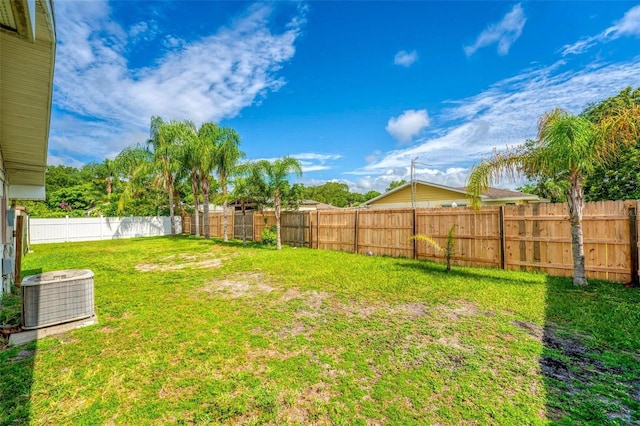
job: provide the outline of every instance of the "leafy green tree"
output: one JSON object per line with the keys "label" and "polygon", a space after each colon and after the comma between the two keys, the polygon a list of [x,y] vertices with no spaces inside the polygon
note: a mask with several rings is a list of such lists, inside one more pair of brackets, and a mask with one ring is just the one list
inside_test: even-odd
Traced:
{"label": "leafy green tree", "polygon": [[286,156],[272,162],[265,160],[258,161],[256,164],[256,170],[255,177],[257,181],[255,185],[262,190],[262,202],[268,205],[272,205],[275,211],[277,240],[276,247],[277,251],[281,249],[281,230],[280,221],[282,207],[297,207],[302,195],[299,191],[291,191],[292,188],[288,181],[288,177],[292,172],[301,177],[302,175],[302,169],[299,161],[295,158]]}
{"label": "leafy green tree", "polygon": [[407,181],[403,179],[402,180],[394,181],[390,182],[388,186],[385,190],[385,192],[388,192],[407,183]]}
{"label": "leafy green tree", "polygon": [[368,191],[365,195],[364,193],[364,201],[367,201],[377,197],[381,195],[381,193],[377,191],[373,190],[370,190],[372,191]]}
{"label": "leafy green tree", "polygon": [[543,115],[538,122],[538,138],[522,146],[502,152],[496,151],[491,158],[486,159],[474,166],[468,180],[467,186],[474,206],[479,207],[480,194],[489,188],[493,182],[506,174],[508,178],[522,174],[529,178],[545,179],[552,178],[566,180],[569,184],[567,198],[571,224],[574,275],[573,279],[574,285],[586,285],[582,223],[582,213],[584,206],[584,197],[583,186],[585,178],[599,165],[614,157],[626,146],[633,142],[639,133],[640,113],[640,106],[636,105],[629,108],[612,108],[597,126],[583,116],[574,116],[563,110],[557,109]]}
{"label": "leafy green tree", "polygon": [[48,202],[49,206],[53,208],[59,207],[62,210],[66,210],[71,215],[72,211],[74,216],[81,216],[85,215],[86,211],[94,207],[100,199],[100,195],[95,185],[91,181],[81,184],[59,189],[50,194]]}
{"label": "leafy green tree", "polygon": [[46,193],[53,192],[59,189],[71,187],[83,183],[80,174],[80,170],[74,167],[59,165],[57,166],[47,166],[46,171],[45,189]]}
{"label": "leafy green tree", "polygon": [[[636,138],[633,143],[608,162],[602,165],[597,165],[587,178],[584,187],[586,201],[640,199],[640,138]],[[606,118],[612,109],[621,108],[629,108],[640,103],[640,87],[634,90],[629,86],[616,95],[588,107],[582,114],[596,125]]]}
{"label": "leafy green tree", "polygon": [[351,197],[351,194],[347,185],[343,183],[333,182],[327,182],[321,185],[309,187],[305,188],[306,197],[309,199],[339,207],[343,207],[347,206]]}
{"label": "leafy green tree", "polygon": [[516,190],[526,193],[535,195],[548,200],[552,203],[563,203],[568,201],[566,195],[569,188],[569,182],[565,180],[561,180],[557,181],[553,179],[544,179],[546,180],[541,180],[537,183],[526,184],[518,188]]}

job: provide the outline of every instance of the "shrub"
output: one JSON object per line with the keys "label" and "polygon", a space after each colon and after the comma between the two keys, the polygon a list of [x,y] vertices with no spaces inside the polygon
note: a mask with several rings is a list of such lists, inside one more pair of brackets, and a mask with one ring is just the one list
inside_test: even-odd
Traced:
{"label": "shrub", "polygon": [[411,237],[410,236],[410,240],[415,240],[424,241],[442,253],[446,260],[446,270],[448,273],[451,269],[451,260],[455,253],[455,226],[457,225],[452,225],[449,230],[447,234],[447,239],[446,246],[442,247],[432,238],[424,235],[418,234]]}
{"label": "shrub", "polygon": [[275,246],[277,241],[277,230],[275,225],[271,225],[273,226],[268,226],[264,228],[261,234],[262,243],[266,245],[273,246]]}

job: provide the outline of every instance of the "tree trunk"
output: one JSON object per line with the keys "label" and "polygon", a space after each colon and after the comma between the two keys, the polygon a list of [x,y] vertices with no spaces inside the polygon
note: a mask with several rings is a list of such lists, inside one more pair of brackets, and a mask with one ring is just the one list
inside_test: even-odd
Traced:
{"label": "tree trunk", "polygon": [[170,187],[169,192],[169,208],[170,212],[171,232],[171,236],[175,237],[176,233],[175,224],[174,200],[173,187]]}
{"label": "tree trunk", "polygon": [[274,206],[276,221],[276,232],[277,236],[276,249],[281,251],[281,239],[280,228],[281,230],[280,221],[281,212],[280,199],[280,194],[277,188],[274,193]]}
{"label": "tree trunk", "polygon": [[583,286],[587,285],[585,270],[584,247],[583,242],[582,219],[584,204],[584,197],[582,184],[578,178],[572,177],[567,199],[568,203],[571,226],[572,249],[574,268],[573,284],[577,286]]}
{"label": "tree trunk", "polygon": [[199,199],[198,184],[196,176],[192,176],[191,183],[194,196],[194,204],[195,210],[194,214],[195,218],[195,236],[198,237],[200,236],[199,210]]}
{"label": "tree trunk", "polygon": [[203,194],[204,219],[204,235],[205,239],[210,239],[209,215],[209,182],[206,178],[201,182],[201,186]]}
{"label": "tree trunk", "polygon": [[106,190],[107,196],[110,196],[112,192],[112,179],[111,177],[107,177],[107,185]]}

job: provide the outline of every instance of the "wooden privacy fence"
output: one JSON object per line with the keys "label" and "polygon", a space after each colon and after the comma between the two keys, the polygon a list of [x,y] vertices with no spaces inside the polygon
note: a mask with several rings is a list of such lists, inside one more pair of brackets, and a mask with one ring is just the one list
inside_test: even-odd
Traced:
{"label": "wooden privacy fence", "polygon": [[[424,242],[409,240],[412,235],[419,234],[428,235],[444,247],[450,227],[455,226],[455,253],[452,259],[455,265],[491,267],[514,270],[540,271],[556,276],[572,276],[573,263],[569,217],[567,204],[544,204],[538,204],[483,207],[479,212],[466,208],[438,208],[375,210],[356,209],[297,212],[283,212],[281,219],[281,237],[284,244],[314,248],[399,257],[444,261],[443,256],[438,250]],[[585,262],[588,277],[623,282],[635,280],[638,276],[638,201],[609,201],[586,204],[583,219]],[[259,242],[262,230],[267,226],[275,225],[275,212],[254,212],[246,212],[245,225],[247,239]],[[228,233],[229,237],[242,238],[242,213],[228,213]],[[212,237],[222,237],[222,212],[210,213],[210,228]],[[193,218],[183,218],[184,231],[194,233]]]}

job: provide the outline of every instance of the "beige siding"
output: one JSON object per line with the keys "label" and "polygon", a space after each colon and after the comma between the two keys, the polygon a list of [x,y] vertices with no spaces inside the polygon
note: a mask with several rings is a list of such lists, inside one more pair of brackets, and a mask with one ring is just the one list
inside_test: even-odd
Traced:
{"label": "beige siding", "polygon": [[[445,189],[423,185],[416,185],[416,202],[427,202],[432,205],[449,204],[453,201],[467,203],[467,201],[463,194]],[[411,205],[411,187],[408,186],[368,204],[372,207],[376,207],[391,204],[400,205],[406,207]]]}

